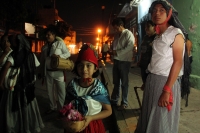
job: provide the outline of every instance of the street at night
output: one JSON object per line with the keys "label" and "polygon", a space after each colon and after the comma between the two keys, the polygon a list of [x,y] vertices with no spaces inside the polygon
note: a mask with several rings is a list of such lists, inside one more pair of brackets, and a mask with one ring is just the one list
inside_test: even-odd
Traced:
{"label": "street at night", "polygon": [[199,59],[200,41],[200,32],[199,28],[200,17],[199,0],[77,0],[1,0],[0,7],[0,133],[72,133],[76,132],[85,133],[199,133],[200,113],[200,63]]}

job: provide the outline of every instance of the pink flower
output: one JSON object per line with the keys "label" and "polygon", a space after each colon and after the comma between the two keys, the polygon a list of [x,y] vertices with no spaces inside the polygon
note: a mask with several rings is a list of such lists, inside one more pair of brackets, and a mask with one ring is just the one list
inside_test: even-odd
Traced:
{"label": "pink flower", "polygon": [[81,113],[78,112],[78,110],[75,110],[72,103],[71,102],[67,105],[64,105],[62,109],[61,108],[60,113],[63,117],[63,120],[66,121],[79,121],[84,119],[84,118]]}
{"label": "pink flower", "polygon": [[83,120],[83,118],[81,114],[76,110],[71,109],[68,114],[67,117],[68,120],[75,121]]}
{"label": "pink flower", "polygon": [[69,110],[73,108],[73,106],[71,102],[67,105],[64,105],[63,107],[59,112],[64,116]]}

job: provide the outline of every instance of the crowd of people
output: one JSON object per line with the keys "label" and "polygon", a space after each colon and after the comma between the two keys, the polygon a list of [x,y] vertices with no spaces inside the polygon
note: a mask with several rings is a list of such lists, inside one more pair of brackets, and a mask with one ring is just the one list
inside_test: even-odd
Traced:
{"label": "crowd of people", "polygon": [[[53,113],[57,113],[57,119],[61,120],[60,115],[60,111],[65,104],[74,101],[74,105],[79,112],[83,114],[85,123],[79,132],[86,133],[92,133],[94,132],[105,133],[105,129],[101,119],[105,118],[111,115],[112,111],[109,98],[108,93],[105,87],[97,77],[99,76],[98,63],[98,56],[95,49],[89,44],[84,44],[79,53],[73,72],[77,77],[71,80],[66,87],[66,72],[63,70],[53,69],[51,66],[51,58],[56,57],[66,59],[70,57],[70,53],[62,38],[59,37],[57,33],[58,32],[55,25],[50,25],[45,29],[46,43],[41,49],[40,62],[31,50],[31,45],[23,34],[17,34],[11,35],[5,34],[1,37],[0,44],[1,51],[0,56],[0,95],[0,131],[6,133],[39,133],[44,126],[35,95],[35,84],[36,78],[41,79],[46,86],[49,100],[49,109],[44,113],[47,115]],[[12,79],[13,86],[12,87],[6,84]],[[10,75],[14,76],[11,79]],[[62,132],[69,132],[66,130]]]}
{"label": "crowd of people", "polygon": [[[104,43],[102,49],[102,58],[105,62],[107,54],[112,50],[113,66],[112,74],[114,87],[110,98],[105,87],[98,77],[100,73],[99,70],[98,55],[94,47],[90,44],[84,44],[81,48],[78,54],[73,71],[76,77],[70,80],[66,87],[66,73],[64,70],[52,69],[50,64],[52,57],[56,57],[66,59],[70,57],[71,55],[62,38],[61,39],[55,25],[48,26],[45,31],[46,42],[41,51],[41,55],[39,61],[31,50],[31,46],[24,35],[20,34],[15,34],[11,35],[6,33],[0,39],[0,123],[0,131],[7,133],[39,133],[44,126],[35,95],[35,82],[37,78],[43,80],[46,86],[49,100],[49,109],[44,112],[48,115],[54,112],[58,113],[65,105],[72,104],[84,117],[84,126],[78,131],[82,133],[105,133],[105,129],[102,120],[112,114],[112,110],[111,105],[117,107],[117,110],[125,110],[128,106],[129,76],[129,72],[131,67],[133,52],[133,47],[135,40],[133,33],[124,27],[124,21],[119,18],[115,18],[112,23],[113,28],[116,33],[111,46],[109,48],[108,41]],[[142,108],[135,133],[162,133],[178,133],[178,126],[180,115],[180,101],[182,94],[181,89],[186,92],[187,87],[189,84],[188,74],[190,74],[190,65],[192,62],[192,53],[191,55],[192,42],[190,41],[187,33],[178,20],[176,15],[177,11],[166,0],[155,0],[148,9],[152,19],[145,22],[145,35],[141,44],[141,52],[138,64],[141,70],[143,97]],[[65,129],[63,132],[68,133],[69,131]],[[120,97],[120,89],[121,91],[121,101],[119,101]],[[7,83],[12,81],[12,85]],[[181,82],[181,77],[184,82]]]}

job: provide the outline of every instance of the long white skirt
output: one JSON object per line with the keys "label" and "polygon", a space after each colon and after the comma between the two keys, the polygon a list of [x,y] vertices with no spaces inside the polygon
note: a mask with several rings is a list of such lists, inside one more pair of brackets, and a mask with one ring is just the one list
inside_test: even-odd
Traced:
{"label": "long white skirt", "polygon": [[171,111],[169,113],[166,107],[159,107],[158,105],[158,101],[161,94],[164,86],[167,80],[167,77],[153,74],[149,74],[146,81],[143,97],[142,107],[142,111],[140,115],[139,119],[135,133],[178,133],[178,129],[180,113],[180,107],[181,93],[180,84],[177,80],[173,86],[172,90],[173,94],[173,103]]}
{"label": "long white skirt", "polygon": [[[40,113],[37,102],[36,98],[34,98],[27,106],[26,103],[26,96],[24,99],[24,107],[14,112],[10,109],[12,109],[13,99],[13,92],[9,90],[5,90],[5,91],[3,94],[0,104],[0,133],[33,133],[40,132],[41,128],[44,128],[44,126]],[[18,101],[18,104],[20,104],[20,101]]]}

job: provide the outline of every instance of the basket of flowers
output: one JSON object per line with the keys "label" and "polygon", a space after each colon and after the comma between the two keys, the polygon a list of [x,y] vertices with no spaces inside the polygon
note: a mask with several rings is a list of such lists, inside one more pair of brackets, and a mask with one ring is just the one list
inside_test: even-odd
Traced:
{"label": "basket of flowers", "polygon": [[63,106],[63,108],[58,112],[60,112],[62,125],[66,131],[74,133],[74,132],[78,132],[79,131],[84,127],[85,121],[83,115],[79,112],[77,111],[79,110],[74,109],[72,102],[71,102],[68,104]]}

